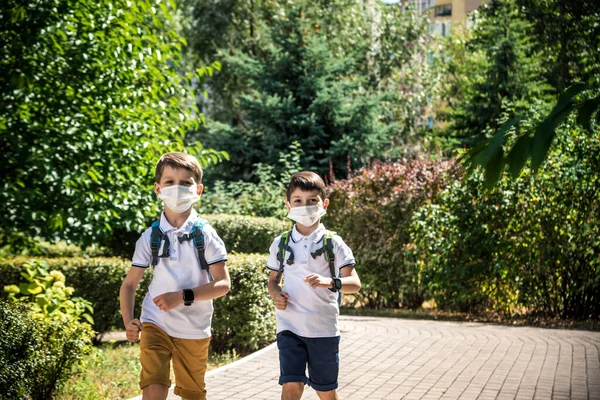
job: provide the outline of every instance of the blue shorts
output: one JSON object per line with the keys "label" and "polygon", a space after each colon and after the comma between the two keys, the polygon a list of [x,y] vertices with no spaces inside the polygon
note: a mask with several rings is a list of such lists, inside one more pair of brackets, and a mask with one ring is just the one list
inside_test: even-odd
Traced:
{"label": "blue shorts", "polygon": [[[340,337],[308,338],[299,336],[287,330],[277,333],[277,343],[279,351],[280,369],[279,385],[289,382],[301,382],[309,385],[317,391],[328,391],[337,389],[338,385],[339,357],[339,349]],[[308,365],[309,379],[305,374],[307,363]]]}

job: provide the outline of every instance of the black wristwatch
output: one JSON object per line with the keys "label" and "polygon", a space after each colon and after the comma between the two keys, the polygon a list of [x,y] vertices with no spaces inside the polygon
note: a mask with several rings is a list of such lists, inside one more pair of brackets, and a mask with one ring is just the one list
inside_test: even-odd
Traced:
{"label": "black wristwatch", "polygon": [[336,292],[341,290],[342,286],[342,284],[341,279],[337,278],[332,278],[333,282],[333,291],[335,291]]}
{"label": "black wristwatch", "polygon": [[187,306],[191,306],[194,301],[194,294],[193,290],[189,289],[184,289],[183,291],[183,295],[184,305]]}

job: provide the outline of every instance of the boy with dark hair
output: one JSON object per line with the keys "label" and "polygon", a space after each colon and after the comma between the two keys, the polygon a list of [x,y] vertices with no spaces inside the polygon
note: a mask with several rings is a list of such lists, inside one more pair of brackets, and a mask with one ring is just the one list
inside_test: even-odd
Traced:
{"label": "boy with dark hair", "polygon": [[[270,248],[268,267],[271,271],[268,284],[269,292],[275,303],[277,320],[277,342],[279,350],[280,368],[279,382],[282,386],[282,399],[287,400],[301,399],[305,384],[312,385],[320,399],[337,399],[340,331],[338,324],[338,292],[355,293],[361,288],[360,280],[354,266],[355,262],[351,249],[334,233],[326,230],[320,220],[329,205],[324,182],[316,173],[304,171],[292,175],[286,195],[286,206],[289,212],[288,217],[296,222],[294,229],[275,239]],[[308,364],[309,378],[304,375]],[[284,276],[284,287],[279,286]]]}
{"label": "boy with dark hair", "polygon": [[[141,331],[140,358],[142,366],[140,381],[144,399],[166,399],[170,385],[170,362],[172,358],[176,384],[175,393],[185,399],[206,399],[206,393],[204,380],[211,332],[210,326],[213,310],[212,299],[225,295],[230,290],[230,278],[225,264],[227,257],[225,246],[213,228],[198,216],[191,206],[200,198],[203,188],[202,181],[202,170],[196,158],[186,153],[167,153],[161,157],[156,167],[154,190],[158,197],[164,201],[165,208],[160,219],[144,232],[136,244],[131,267],[121,287],[120,294],[121,309],[128,341],[138,341]],[[140,320],[134,317],[135,292],[143,274],[150,265],[153,269],[153,278],[143,302]]]}

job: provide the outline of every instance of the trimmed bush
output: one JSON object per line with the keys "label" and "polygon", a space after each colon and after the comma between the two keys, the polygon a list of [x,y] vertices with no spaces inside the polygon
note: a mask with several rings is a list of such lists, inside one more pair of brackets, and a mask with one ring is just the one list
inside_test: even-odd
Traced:
{"label": "trimmed bush", "polygon": [[215,229],[224,242],[228,251],[232,251],[242,253],[267,253],[273,240],[283,232],[290,229],[292,222],[291,220],[280,220],[275,218],[243,216],[239,215],[203,215]]}
{"label": "trimmed bush", "polygon": [[[233,253],[229,255],[228,267],[232,281],[232,289],[228,295],[215,301],[215,315],[213,319],[213,347],[221,350],[235,350],[241,352],[254,350],[274,339],[275,325],[274,308],[267,290],[266,255]],[[94,328],[99,334],[114,329],[124,329],[119,306],[119,289],[130,267],[130,261],[118,258],[44,258],[49,268],[60,271],[64,274],[69,285],[75,288],[74,295],[82,297],[91,302],[94,309]],[[22,280],[20,273],[25,270],[24,265],[33,259],[23,257],[18,257],[0,261],[0,274],[3,278],[5,285],[17,284]],[[151,268],[143,276],[136,294],[136,302],[135,315],[139,317],[141,310],[141,305],[152,277]]]}
{"label": "trimmed bush", "polygon": [[89,324],[78,322],[74,319],[63,316],[48,318],[32,318],[27,307],[19,304],[0,301],[0,328],[3,332],[0,336],[0,393],[7,398],[16,399],[50,399],[56,391],[67,379],[72,370],[91,349],[90,339],[92,332]]}
{"label": "trimmed bush", "polygon": [[267,255],[251,254],[231,254],[229,259],[228,266],[231,278],[231,291],[225,296],[214,300],[214,312],[212,324],[212,335],[211,346],[217,352],[225,352],[232,349],[244,353],[256,350],[274,341],[276,328],[275,308],[268,292],[268,272],[266,271]]}

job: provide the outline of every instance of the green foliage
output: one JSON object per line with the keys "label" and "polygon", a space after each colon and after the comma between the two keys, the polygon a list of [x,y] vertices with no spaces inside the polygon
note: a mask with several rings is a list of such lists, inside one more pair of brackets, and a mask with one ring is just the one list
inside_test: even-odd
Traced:
{"label": "green foliage", "polygon": [[[228,182],[222,181],[215,181],[214,186],[206,185],[200,208],[201,213],[257,216],[258,217],[274,217],[283,218],[288,214],[285,205],[285,195],[291,176],[301,170],[300,161],[302,152],[298,142],[293,142],[285,153],[281,153],[277,167],[260,163],[256,165],[255,175],[257,182],[233,181]],[[265,251],[259,248],[255,251]],[[275,169],[281,171],[276,174]],[[244,252],[248,251],[238,250]]]}
{"label": "green foliage", "polygon": [[266,253],[275,237],[285,230],[289,229],[293,222],[290,220],[289,222],[274,218],[242,216],[234,215],[203,215],[215,229],[223,240],[227,248],[227,252],[250,253]]}
{"label": "green foliage", "polygon": [[0,64],[0,201],[3,218],[0,227],[5,235],[20,230],[28,236],[53,240],[60,238],[83,244],[98,243],[145,226],[147,218],[158,214],[159,208],[151,188],[154,166],[159,155],[167,151],[187,151],[198,156],[203,165],[216,162],[224,154],[205,149],[198,143],[186,147],[185,135],[191,128],[197,128],[202,117],[193,106],[195,96],[190,84],[193,76],[182,71],[182,48],[186,41],[174,31],[175,22],[171,16],[175,3],[155,0],[99,0],[40,0],[25,2],[9,0],[0,5],[0,45],[4,54]]}
{"label": "green foliage", "polygon": [[225,296],[214,300],[214,313],[213,317],[211,347],[216,353],[223,353],[232,349],[241,354],[257,350],[274,341],[276,328],[275,309],[267,288],[269,275],[266,269],[267,255],[259,254],[240,254],[234,253],[229,256],[228,266],[231,278],[231,291]]}
{"label": "green foliage", "polygon": [[492,191],[485,192],[481,174],[474,174],[449,186],[442,194],[437,204],[424,207],[416,214],[411,228],[412,246],[407,257],[421,276],[424,288],[440,307],[466,311],[493,310],[509,314],[522,310],[554,317],[581,319],[600,317],[600,264],[597,256],[600,251],[600,224],[597,217],[600,213],[600,156],[600,142],[598,136],[584,136],[574,123],[569,122],[560,128],[555,149],[551,152],[547,162],[534,179],[531,168],[525,168],[518,178],[512,180],[502,177]]}
{"label": "green foliage", "polygon": [[84,356],[90,352],[92,331],[88,323],[80,323],[65,315],[53,315],[51,319],[35,317],[31,314],[36,312],[19,303],[0,301],[0,326],[3,333],[0,337],[0,391],[6,398],[39,400],[53,398],[53,395],[65,382]]}
{"label": "green foliage", "polygon": [[[274,309],[267,290],[266,256],[234,253],[229,255],[228,266],[232,279],[232,290],[226,297],[215,301],[215,313],[212,324],[214,334],[213,343],[225,350],[235,349],[239,352],[254,350],[273,339],[274,327]],[[91,302],[94,309],[94,329],[101,334],[112,329],[124,330],[119,305],[119,289],[131,265],[129,260],[117,258],[49,258],[43,260],[51,269],[60,271],[66,277],[66,281],[75,288],[75,293],[82,294]],[[17,284],[20,279],[20,273],[26,270],[26,266],[32,261],[24,256],[0,261],[0,274],[6,284]],[[134,315],[140,316],[142,302],[152,277],[151,269],[144,273],[136,294]],[[271,238],[277,235],[282,231],[277,231]]]}
{"label": "green foliage", "polygon": [[20,255],[24,256],[61,257],[87,257],[102,256],[110,253],[110,249],[94,246],[88,247],[84,250],[79,246],[62,241],[52,243],[36,238],[29,237],[21,233],[17,233],[9,236],[0,234],[0,257],[8,257]]}
{"label": "green foliage", "polygon": [[512,119],[525,111],[534,100],[545,100],[550,87],[543,79],[544,65],[540,54],[534,50],[534,39],[529,36],[531,26],[523,15],[523,10],[516,5],[516,0],[494,0],[481,6],[473,21],[475,28],[464,37],[457,31],[447,41],[446,57],[450,59],[448,70],[449,79],[446,88],[444,98],[448,102],[446,110],[440,115],[453,123],[447,129],[447,134],[454,136],[462,144],[471,146],[486,138],[490,133],[496,131],[503,121]]}
{"label": "green foliage", "polygon": [[213,102],[204,102],[203,107],[211,119],[206,130],[199,133],[201,140],[212,147],[227,149],[232,161],[216,169],[218,176],[227,179],[250,179],[256,164],[260,162],[273,165],[281,151],[294,141],[299,141],[305,153],[301,161],[302,168],[325,174],[331,170],[339,176],[344,176],[353,168],[363,165],[365,158],[398,155],[418,128],[417,122],[422,115],[435,79],[430,79],[429,64],[422,62],[428,50],[426,18],[411,12],[402,13],[401,6],[388,7],[375,2],[361,3],[347,0],[286,2],[270,1],[230,1],[215,3],[209,0],[189,1],[194,29],[190,29],[188,35],[195,53],[204,64],[216,56],[223,60],[223,72],[214,79],[205,81],[211,92],[219,93]]}
{"label": "green foliage", "polygon": [[362,169],[354,176],[348,180],[334,183],[331,188],[330,198],[331,202],[324,220],[327,227],[337,232],[353,251],[357,261],[357,267],[362,285],[361,291],[355,295],[358,303],[372,308],[393,307],[419,307],[424,299],[419,280],[404,260],[404,249],[410,242],[409,228],[413,214],[424,204],[434,201],[447,182],[453,164],[447,161],[427,161],[421,157],[390,164],[377,163],[368,168]]}
{"label": "green foliage", "polygon": [[[471,168],[479,164],[485,171],[486,184],[489,189],[496,184],[504,167],[508,166],[513,178],[517,178],[525,166],[527,161],[531,158],[531,166],[534,171],[538,170],[547,158],[558,129],[571,115],[577,114],[577,123],[589,133],[594,133],[594,128],[600,121],[600,90],[584,84],[576,84],[567,89],[559,98],[557,103],[549,114],[543,117],[541,121],[535,120],[532,116],[527,121],[524,115],[506,122],[501,126],[492,138],[481,142],[465,154],[464,160]],[[505,152],[505,147],[509,147],[506,142],[510,138],[514,138],[511,149]],[[535,112],[534,106],[530,108],[529,114]],[[593,121],[593,115],[598,122]]]}
{"label": "green foliage", "polygon": [[76,320],[82,319],[93,325],[93,309],[90,302],[80,297],[71,298],[75,288],[69,286],[65,286],[65,276],[60,272],[56,270],[49,271],[47,262],[33,261],[24,265],[25,272],[21,272],[21,276],[26,280],[18,286],[14,285],[9,285],[4,287],[4,291],[8,293],[9,299],[25,302],[31,302],[31,309],[33,318],[46,318],[51,319],[57,317],[69,317]]}
{"label": "green foliage", "polygon": [[[47,258],[39,260],[47,264],[49,269],[59,271],[65,276],[66,280],[75,290],[75,294],[85,297],[91,304],[94,310],[94,330],[101,334],[112,329],[124,329],[121,317],[118,298],[120,287],[131,265],[130,260],[118,258],[104,258],[100,257],[94,258],[68,257],[70,258]],[[31,258],[23,257],[17,257],[0,260],[0,272],[6,284],[18,284],[21,278],[21,273],[26,271],[25,266],[31,262]],[[149,272],[144,274],[136,295],[136,315],[140,314],[142,301],[153,274]]]}

